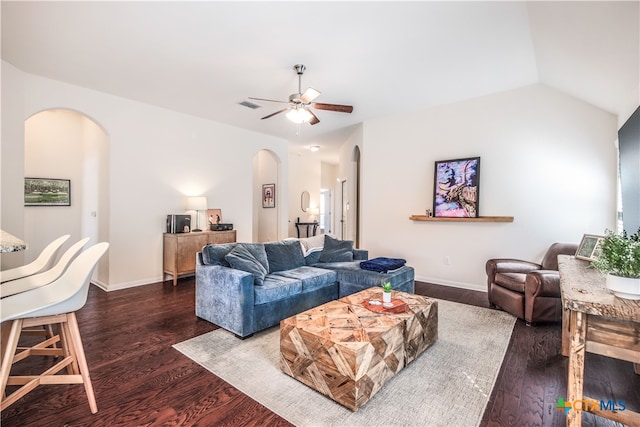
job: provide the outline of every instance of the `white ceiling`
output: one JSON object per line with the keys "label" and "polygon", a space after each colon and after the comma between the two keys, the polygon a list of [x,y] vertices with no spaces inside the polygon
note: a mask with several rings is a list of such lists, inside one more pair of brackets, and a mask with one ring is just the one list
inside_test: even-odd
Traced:
{"label": "white ceiling", "polygon": [[[366,120],[449,103],[541,82],[616,114],[629,114],[639,105],[639,2],[304,2],[2,2],[2,58],[23,71],[290,140],[294,146],[321,145],[328,153],[351,127]],[[283,100],[297,91],[297,78],[292,68],[297,62],[307,65],[301,89],[311,86],[322,92],[317,102],[354,105],[353,114],[315,110],[321,122],[315,126],[303,125],[297,137],[296,127],[281,114],[265,121],[259,118],[283,108],[281,103],[255,102],[263,107],[254,111],[238,104],[251,96]]]}

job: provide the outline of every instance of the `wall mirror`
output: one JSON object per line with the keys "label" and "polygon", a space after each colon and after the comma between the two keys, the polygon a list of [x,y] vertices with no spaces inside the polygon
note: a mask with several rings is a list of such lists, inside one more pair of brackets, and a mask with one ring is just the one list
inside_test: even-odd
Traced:
{"label": "wall mirror", "polygon": [[310,195],[308,191],[303,191],[301,195],[301,208],[303,212],[308,212],[310,207]]}

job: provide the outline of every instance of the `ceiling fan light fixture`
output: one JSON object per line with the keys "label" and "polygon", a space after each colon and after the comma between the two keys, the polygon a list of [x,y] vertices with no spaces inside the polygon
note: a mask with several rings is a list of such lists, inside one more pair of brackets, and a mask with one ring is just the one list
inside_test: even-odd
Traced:
{"label": "ceiling fan light fixture", "polygon": [[311,113],[304,108],[299,108],[297,107],[290,110],[286,115],[288,119],[294,123],[298,124],[305,123],[311,120],[313,116]]}

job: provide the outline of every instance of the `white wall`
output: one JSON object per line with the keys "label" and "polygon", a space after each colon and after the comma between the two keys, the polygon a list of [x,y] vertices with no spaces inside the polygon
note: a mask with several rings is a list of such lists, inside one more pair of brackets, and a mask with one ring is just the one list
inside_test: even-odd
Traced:
{"label": "white wall", "polygon": [[[23,75],[18,69],[3,61],[1,72],[1,107],[0,176],[1,180],[0,203],[0,228],[24,240],[24,217],[22,207],[24,200],[23,190],[24,186],[24,126]],[[25,252],[15,252],[0,254],[0,269],[7,269],[24,264]],[[30,246],[28,250],[38,250]]]}
{"label": "white wall", "polygon": [[[317,218],[317,214],[314,214],[312,209],[319,207],[319,202],[321,183],[321,162],[316,154],[308,150],[290,150],[289,155],[289,178],[288,182],[290,194],[288,217],[288,237],[297,237],[295,223],[299,217],[301,222],[310,222]],[[303,212],[301,205],[301,196],[303,191],[308,191],[310,195],[309,212]],[[301,237],[306,237],[306,227],[301,227]]]}
{"label": "white wall", "polygon": [[[334,234],[339,237],[341,236],[341,230],[342,226],[340,222],[342,206],[341,203],[341,184],[339,181],[346,180],[344,199],[344,203],[348,204],[349,208],[345,214],[346,225],[345,228],[344,240],[356,240],[356,228],[357,224],[356,217],[356,170],[354,158],[354,151],[357,146],[361,154],[361,163],[365,155],[362,150],[363,144],[363,126],[361,125],[356,127],[350,136],[341,147],[339,156],[338,179],[335,189],[335,199]],[[385,164],[382,162],[382,167],[381,174],[385,174]],[[361,217],[368,213],[361,209]],[[365,193],[361,190],[360,202]],[[361,186],[366,185],[361,176]],[[361,241],[359,247],[364,248]]]}
{"label": "white wall", "polygon": [[[61,253],[81,238],[87,237],[91,238],[89,245],[108,239],[108,205],[103,204],[104,194],[108,189],[108,137],[100,127],[81,114],[67,110],[51,110],[38,113],[25,121],[25,151],[24,174],[28,177],[71,179],[71,206],[39,207],[24,207],[25,230],[23,239],[28,242],[33,250],[25,251],[25,262],[32,262],[47,244],[64,234],[70,234],[71,238],[63,246]],[[99,281],[108,282],[108,257],[103,257],[95,274]]]}
{"label": "white wall", "polygon": [[[157,281],[162,278],[162,237],[167,213],[185,213],[187,195],[206,195],[210,207],[222,209],[224,221],[234,223],[240,241],[251,241],[253,234],[253,156],[262,149],[270,150],[281,159],[279,176],[288,176],[287,141],[87,89],[24,73],[2,62],[2,101],[13,108],[2,108],[2,188],[3,212],[10,211],[6,229],[4,214],[1,227],[19,237],[25,234],[19,218],[25,216],[22,201],[24,166],[22,129],[26,118],[37,112],[54,108],[71,109],[85,114],[101,126],[109,135],[110,176],[109,185],[109,282],[102,285],[112,289]],[[279,229],[286,230],[286,214],[278,217]],[[282,203],[288,204],[288,191],[284,188]],[[5,163],[11,166],[5,170]],[[289,206],[283,206],[285,213]]]}
{"label": "white wall", "polygon": [[[270,151],[262,150],[256,154],[254,161],[254,194],[258,196],[255,200],[254,210],[257,212],[257,227],[254,231],[254,237],[252,241],[259,242],[265,242],[278,240],[279,233],[278,226],[278,213],[284,209],[280,206],[282,198],[280,193],[284,187],[278,178],[278,161]],[[262,191],[263,184],[275,184],[275,208],[263,208]]]}
{"label": "white wall", "polygon": [[[71,183],[70,206],[60,206],[24,207],[25,225],[24,238],[33,248],[43,248],[50,242],[64,234],[70,234],[71,237],[66,247],[84,237],[82,230],[83,217],[82,209],[88,185],[97,188],[95,181],[90,182],[84,177],[83,166],[85,148],[83,130],[83,117],[76,113],[68,111],[46,111],[36,114],[25,121],[25,138],[24,142],[25,154],[24,177],[70,179]],[[29,250],[25,255],[25,262],[32,262],[41,252]],[[91,243],[96,244],[95,238]]]}
{"label": "white wall", "polygon": [[[445,106],[364,122],[362,160],[362,247],[370,250],[370,257],[385,256],[407,258],[408,264],[415,267],[418,280],[485,290],[486,277],[484,269],[486,260],[495,257],[511,257],[538,261],[552,242],[579,242],[584,233],[600,233],[615,225],[616,151],[617,117],[540,84]],[[411,214],[424,214],[426,208],[432,208],[434,161],[472,156],[481,156],[479,212],[481,216],[515,216],[514,223],[463,223],[416,222],[408,220]],[[444,256],[450,257],[451,265],[444,265]]]}

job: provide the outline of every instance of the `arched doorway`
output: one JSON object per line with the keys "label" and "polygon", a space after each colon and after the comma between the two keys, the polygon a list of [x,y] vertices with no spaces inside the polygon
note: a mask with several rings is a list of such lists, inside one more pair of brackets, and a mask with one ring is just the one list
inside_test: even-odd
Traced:
{"label": "arched doorway", "polygon": [[254,156],[253,163],[254,211],[253,218],[253,242],[265,242],[278,240],[280,236],[279,223],[279,219],[282,206],[283,194],[283,187],[280,178],[280,161],[276,154],[268,150],[261,150]]}
{"label": "arched doorway", "polygon": [[[25,239],[33,250],[30,256],[35,257],[51,241],[64,234],[70,234],[69,245],[85,237],[91,237],[90,244],[109,240],[109,156],[108,147],[109,137],[102,127],[85,115],[75,111],[64,109],[52,109],[39,112],[25,120],[24,160],[24,177],[70,179],[70,206],[24,206]],[[108,255],[105,255],[99,264],[94,275],[94,281],[105,284],[109,282]]]}

